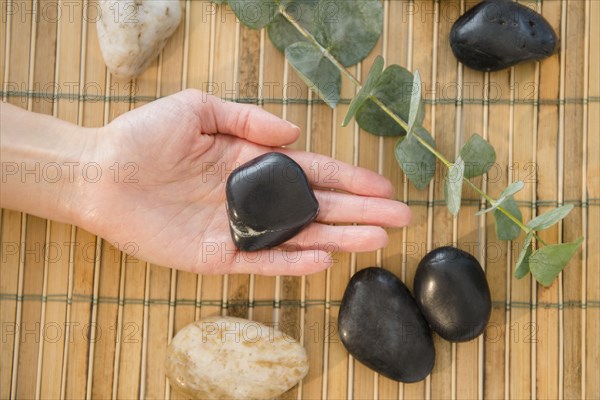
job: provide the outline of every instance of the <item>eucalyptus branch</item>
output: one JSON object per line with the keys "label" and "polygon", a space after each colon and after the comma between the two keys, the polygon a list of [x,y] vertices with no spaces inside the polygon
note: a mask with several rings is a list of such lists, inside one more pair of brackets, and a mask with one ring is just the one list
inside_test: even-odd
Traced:
{"label": "eucalyptus branch", "polygon": [[[527,234],[533,233],[534,237],[543,245],[547,245],[544,240],[534,233],[532,229],[528,227],[503,207],[500,206],[496,208],[505,215],[522,230]],[[369,98],[376,104],[402,127],[408,131],[408,124],[399,117],[383,103],[373,95]],[[451,167],[452,163],[448,160],[415,132],[413,133],[421,145],[437,157],[448,169]],[[490,204],[494,205],[497,201],[483,191],[469,180],[465,179],[464,181],[479,194],[487,200]]]}
{"label": "eucalyptus branch", "polygon": [[[528,227],[524,224],[517,218],[512,215],[509,211],[500,206],[496,208],[505,215],[523,231],[527,234],[533,234],[537,241],[541,243],[545,246],[548,244],[536,234],[534,230]],[[497,200],[488,195],[482,190],[470,181],[471,180],[466,179],[464,181],[479,194],[487,200],[490,204],[494,205],[497,201]]]}
{"label": "eucalyptus branch", "polygon": [[[382,102],[377,98],[374,95],[369,98],[376,104],[389,116],[395,121],[403,128],[408,131],[409,128],[407,123],[404,121],[391,110]],[[416,133],[413,133],[420,143],[424,147],[433,154],[449,169],[452,163],[446,159],[443,155],[436,150]]]}
{"label": "eucalyptus branch", "polygon": [[[498,199],[492,198],[469,179],[484,175],[496,158],[495,150],[486,140],[475,134],[470,137],[462,147],[456,161],[451,162],[435,148],[435,141],[429,132],[421,126],[424,113],[422,102],[420,77],[417,71],[413,73],[397,65],[384,66],[384,61],[380,56],[376,58],[365,80],[361,83],[346,67],[354,65],[370,54],[383,30],[383,8],[378,0],[362,0],[359,7],[347,2],[338,2],[337,19],[313,21],[298,20],[287,11],[291,3],[310,14],[320,3],[294,1],[284,4],[276,0],[277,8],[272,8],[273,0],[212,0],[221,3],[233,3],[233,11],[243,23],[253,29],[267,28],[272,42],[280,51],[284,52],[289,63],[329,106],[335,107],[339,101],[342,74],[358,88],[343,122],[344,127],[354,118],[360,128],[377,135],[405,136],[396,144],[395,155],[406,177],[419,189],[425,189],[433,177],[437,158],[448,170],[444,189],[448,209],[454,216],[459,212],[464,181],[492,206],[477,213],[477,215],[493,211],[496,225],[496,234],[500,240],[514,240],[522,230],[526,235],[522,248],[517,260],[514,275],[519,278],[531,273],[537,281],[546,286],[550,285],[578,250],[583,240],[583,236],[571,243],[547,244],[535,233],[550,227],[568,215],[574,205],[563,205],[540,215],[524,223],[518,206],[513,197],[525,185],[521,181],[510,183],[500,194]],[[412,83],[411,98],[402,99],[403,87]],[[244,13],[244,4],[252,4],[252,10],[262,10],[258,14]],[[533,251],[533,238],[544,246]],[[474,170],[464,170],[469,163],[476,165]]]}
{"label": "eucalyptus branch", "polygon": [[303,36],[312,44],[318,48],[327,59],[333,63],[342,74],[343,74],[360,90],[362,87],[361,83],[348,71],[346,69],[327,49],[323,47],[315,37],[307,30],[303,26],[299,24],[297,20],[287,12],[286,8],[283,4],[279,4],[279,11],[284,18]]}
{"label": "eucalyptus branch", "polygon": [[[360,90],[362,86],[358,80],[325,48],[318,42],[314,36],[303,27],[288,13],[283,5],[279,5],[279,11],[291,25],[295,27],[307,40],[320,49],[324,56],[334,64],[338,69],[345,76]],[[388,107],[375,96],[368,97],[385,112],[390,117],[403,128],[408,131],[408,124],[398,116]],[[421,145],[423,146],[442,162],[447,169],[453,164],[416,133],[413,133]],[[504,214],[522,230],[527,234],[532,233],[532,229],[528,227],[506,209],[500,206],[498,210]],[[497,200],[488,195],[466,178],[465,180],[469,186],[470,186],[489,202],[493,205]],[[546,243],[534,233],[537,240],[546,246]]]}

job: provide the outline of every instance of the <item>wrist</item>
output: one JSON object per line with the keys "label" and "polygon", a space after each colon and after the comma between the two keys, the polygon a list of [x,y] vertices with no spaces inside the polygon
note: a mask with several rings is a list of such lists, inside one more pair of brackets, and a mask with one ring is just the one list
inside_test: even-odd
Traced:
{"label": "wrist", "polygon": [[45,115],[30,113],[16,107],[2,103],[2,134],[1,151],[2,173],[2,188],[0,200],[2,207],[14,209],[42,217],[66,223],[79,224],[81,217],[79,207],[84,200],[86,182],[94,172],[95,147],[98,135],[98,129],[84,128]]}

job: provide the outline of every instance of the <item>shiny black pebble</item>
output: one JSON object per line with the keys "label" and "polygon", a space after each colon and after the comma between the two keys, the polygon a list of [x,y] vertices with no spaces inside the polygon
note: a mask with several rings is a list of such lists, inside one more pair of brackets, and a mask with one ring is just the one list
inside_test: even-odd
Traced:
{"label": "shiny black pebble", "polygon": [[357,272],[351,279],[344,294],[339,313],[338,322],[339,334],[343,344],[353,357],[377,372],[396,381],[415,382],[423,379],[432,371],[435,360],[435,352],[430,329],[408,289],[395,275],[381,268],[371,267]]}
{"label": "shiny black pebble", "polygon": [[480,335],[484,330],[489,320],[491,311],[491,297],[487,280],[479,262],[471,254],[450,246],[435,249],[426,255],[419,263],[414,280],[414,292],[416,300],[420,308],[432,329],[445,339],[454,342],[461,342],[470,340]]}
{"label": "shiny black pebble", "polygon": [[276,246],[290,239],[317,217],[319,205],[305,174],[299,165],[289,157],[273,151],[256,158],[235,169],[229,177],[226,186],[227,209],[231,234],[236,247],[244,251],[254,251]]}
{"label": "shiny black pebble", "polygon": [[482,71],[494,71],[506,68],[524,61],[533,60],[540,60],[553,54],[557,46],[557,37],[550,24],[539,14],[528,7],[510,0],[485,0],[473,7],[458,19],[453,25],[450,36],[450,43],[454,54],[459,61],[471,68]]}

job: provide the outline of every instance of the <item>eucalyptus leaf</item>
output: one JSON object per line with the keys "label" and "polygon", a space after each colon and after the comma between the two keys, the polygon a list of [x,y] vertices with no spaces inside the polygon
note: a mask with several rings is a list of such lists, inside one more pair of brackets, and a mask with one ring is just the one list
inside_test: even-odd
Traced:
{"label": "eucalyptus leaf", "polygon": [[566,204],[555,209],[538,216],[527,223],[527,226],[535,230],[543,230],[548,228],[567,216],[571,211],[574,207],[573,204]]}
{"label": "eucalyptus leaf", "polygon": [[[308,41],[281,13],[278,13],[269,25],[267,29],[270,40],[279,51],[284,52],[286,47],[297,42]],[[281,4],[285,9],[288,15],[296,21],[300,25],[311,33],[315,33],[318,14],[318,0],[281,0]]]}
{"label": "eucalyptus leaf", "polygon": [[[413,84],[413,75],[407,70],[397,65],[391,65],[384,70],[376,83],[371,94],[382,102],[399,117],[406,122],[409,116]],[[405,135],[406,131],[393,119],[387,114],[372,100],[368,98],[359,109],[356,114],[356,120],[360,127],[366,131],[379,136],[398,136]],[[415,124],[420,126],[424,118],[424,107],[422,103],[420,108]]]}
{"label": "eucalyptus leaf", "polygon": [[421,86],[422,86],[420,75],[418,69],[414,74],[412,92],[410,103],[408,121],[408,130],[407,134],[410,135],[415,126],[420,110],[422,106]]}
{"label": "eucalyptus leaf", "polygon": [[445,181],[445,198],[447,206],[451,214],[455,216],[458,214],[461,204],[462,189],[464,174],[464,163],[461,157],[458,157],[455,163],[450,166]]}
{"label": "eucalyptus leaf", "polygon": [[465,163],[465,178],[471,178],[485,174],[496,161],[496,154],[494,149],[487,141],[477,134],[473,134],[467,141],[461,149],[460,154]]}
{"label": "eucalyptus leaf", "polygon": [[[280,1],[288,14],[314,37],[320,45],[328,51],[343,65],[347,67],[355,64],[362,60],[371,52],[378,40],[383,30],[383,8],[380,0],[327,0],[285,1]],[[269,37],[273,43],[280,51],[284,51],[288,46],[297,42],[307,40],[282,14],[278,14],[268,28]]]}
{"label": "eucalyptus leaf", "polygon": [[307,42],[298,42],[287,47],[285,53],[288,60],[308,86],[316,92],[330,107],[334,108],[339,100],[341,84],[341,77],[340,72],[332,62],[324,56],[320,49]]}
{"label": "eucalyptus leaf", "polygon": [[350,121],[354,116],[360,107],[370,94],[378,78],[380,77],[383,70],[384,63],[384,59],[380,56],[378,56],[373,63],[366,80],[364,84],[359,92],[352,101],[349,107],[348,111],[342,124],[342,126],[347,126]]}
{"label": "eucalyptus leaf", "polygon": [[253,29],[260,29],[268,25],[273,19],[278,12],[280,0],[229,0],[228,2],[231,8],[241,23]]}
{"label": "eucalyptus leaf", "polygon": [[[496,236],[501,240],[515,240],[519,235],[521,230],[519,226],[499,210],[497,208],[494,212]],[[502,208],[514,216],[517,220],[522,221],[522,215],[517,204],[512,196],[509,196],[503,201]]]}
{"label": "eucalyptus leaf", "polygon": [[529,233],[526,237],[522,248],[516,263],[514,274],[515,278],[520,279],[527,275],[530,272],[529,259],[532,253],[532,247],[533,233]]}
{"label": "eucalyptus leaf", "polygon": [[512,196],[520,191],[524,188],[524,182],[522,181],[517,181],[508,185],[501,193],[500,197],[505,197]]}
{"label": "eucalyptus leaf", "polygon": [[583,237],[580,237],[574,242],[546,246],[535,251],[529,259],[529,265],[531,272],[536,280],[544,286],[550,286],[558,275],[569,262],[579,249],[583,241]]}
{"label": "eucalyptus leaf", "polygon": [[372,50],[379,39],[383,29],[383,4],[378,0],[319,0],[318,15],[315,32],[311,32],[320,44],[330,51],[333,56],[345,67],[352,66],[365,58]]}
{"label": "eucalyptus leaf", "polygon": [[435,143],[430,133],[424,128],[420,127],[416,127],[413,134],[400,138],[395,150],[397,160],[404,173],[417,189],[421,190],[427,187],[435,172],[435,156],[418,141],[417,135],[435,148]]}
{"label": "eucalyptus leaf", "polygon": [[477,212],[476,215],[481,215],[494,210],[501,206],[508,197],[512,196],[524,188],[524,184],[522,181],[518,181],[512,183],[504,189],[499,197],[494,204],[490,207],[484,210]]}

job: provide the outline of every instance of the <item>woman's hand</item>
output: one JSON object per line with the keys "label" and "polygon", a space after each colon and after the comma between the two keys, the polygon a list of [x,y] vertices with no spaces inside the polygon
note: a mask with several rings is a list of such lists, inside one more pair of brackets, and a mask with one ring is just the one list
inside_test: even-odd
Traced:
{"label": "woman's hand", "polygon": [[[319,271],[331,265],[329,251],[371,251],[387,245],[387,234],[381,226],[405,226],[412,218],[409,208],[402,203],[390,200],[393,190],[390,181],[375,173],[311,153],[284,149],[279,146],[294,142],[301,132],[298,128],[254,106],[226,102],[195,90],[187,90],[151,103],[121,116],[105,127],[98,130],[94,146],[86,146],[85,156],[100,165],[103,177],[96,182],[82,181],[80,189],[75,222],[118,246],[135,243],[124,250],[136,249],[135,256],[153,263],[204,274],[251,273],[274,275],[301,275]],[[305,171],[315,190],[321,208],[317,220],[280,248],[248,253],[237,250],[231,239],[226,209],[225,186],[228,174],[243,163],[269,151],[282,151],[295,160]],[[330,223],[356,223],[361,225],[331,226]]]}

